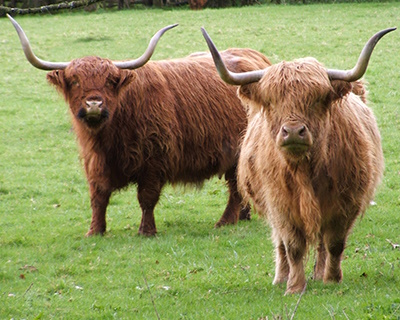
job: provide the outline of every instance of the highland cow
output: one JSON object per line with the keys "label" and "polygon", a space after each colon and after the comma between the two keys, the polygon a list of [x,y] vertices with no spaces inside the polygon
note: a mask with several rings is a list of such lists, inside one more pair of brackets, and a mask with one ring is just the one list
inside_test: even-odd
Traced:
{"label": "highland cow", "polygon": [[[247,124],[246,113],[236,95],[236,89],[225,84],[218,76],[210,54],[199,54],[180,59],[148,62],[161,35],[172,26],[160,30],[153,38],[143,56],[135,60],[115,62],[97,57],[85,57],[64,63],[43,61],[37,58],[31,50],[29,42],[20,26],[9,16],[18,33],[28,61],[37,68],[52,71],[47,74],[47,80],[60,91],[69,105],[74,129],[77,136],[89,186],[92,212],[92,221],[87,235],[102,234],[106,231],[106,210],[112,193],[131,184],[137,184],[137,197],[143,213],[138,234],[153,235],[157,232],[154,215],[154,209],[159,199],[162,189],[166,183],[200,184],[215,175],[225,176],[229,190],[228,204],[216,227],[235,223],[240,219],[250,219],[250,207],[243,203],[241,195],[237,191],[236,171],[240,137]],[[240,72],[258,68],[264,68],[270,64],[266,57],[250,49],[232,49],[222,53],[230,67]]]}
{"label": "highland cow", "polygon": [[380,38],[392,29],[387,29],[376,34],[366,45],[355,68],[349,71],[325,69],[316,59],[308,58],[275,64],[264,69],[241,73],[229,71],[208,35],[203,28],[203,32],[222,78],[230,84],[239,85],[238,94],[243,104],[249,108],[249,123],[242,146],[238,166],[238,184],[245,200],[252,200],[257,211],[267,219],[272,227],[272,236],[276,252],[276,266],[274,284],[287,282],[286,294],[303,292],[306,283],[303,262],[310,245],[317,245],[317,256],[313,278],[329,282],[338,282],[342,281],[341,259],[348,235],[357,217],[365,212],[382,177],[384,164],[379,132],[374,115],[366,105],[366,90],[360,79],[364,74],[374,47]]}

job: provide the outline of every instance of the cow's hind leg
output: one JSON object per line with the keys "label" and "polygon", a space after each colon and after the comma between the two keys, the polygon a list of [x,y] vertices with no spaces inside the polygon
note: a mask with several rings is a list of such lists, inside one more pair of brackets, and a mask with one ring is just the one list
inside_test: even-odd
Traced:
{"label": "cow's hind leg", "polygon": [[243,205],[243,203],[242,202],[242,206],[239,213],[239,220],[251,220],[251,208],[250,204]]}
{"label": "cow's hind leg", "polygon": [[93,183],[91,183],[89,187],[90,189],[90,193],[92,213],[92,218],[90,228],[86,235],[86,236],[90,236],[98,234],[102,235],[106,230],[106,211],[109,200],[111,195],[111,191],[107,190],[102,190],[100,187]]}
{"label": "cow's hind leg", "polygon": [[222,216],[219,221],[215,225],[215,227],[220,227],[224,225],[231,224],[236,224],[238,220],[250,220],[250,205],[248,204],[243,205],[243,199],[239,192],[238,192],[236,176],[236,168],[226,171],[225,178],[226,178],[229,190],[229,196],[228,203]]}
{"label": "cow's hind leg", "polygon": [[[158,180],[146,179],[146,180],[138,183],[138,199],[140,206],[142,210],[142,215],[141,222],[138,233],[141,235],[152,236],[156,234],[157,232],[154,215],[154,209],[156,205],[159,200],[162,187],[164,184]],[[147,178],[150,178],[150,175],[147,175]]]}

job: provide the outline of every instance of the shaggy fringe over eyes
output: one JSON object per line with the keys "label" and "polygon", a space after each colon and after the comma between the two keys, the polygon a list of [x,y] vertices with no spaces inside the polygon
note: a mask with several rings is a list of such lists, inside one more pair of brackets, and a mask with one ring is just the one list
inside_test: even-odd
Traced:
{"label": "shaggy fringe over eyes", "polygon": [[292,62],[284,62],[274,65],[267,69],[266,73],[260,83],[261,101],[267,101],[274,104],[280,101],[290,100],[297,104],[300,102],[304,106],[316,101],[323,99],[333,90],[325,68],[318,61],[313,58],[305,58],[296,60]]}

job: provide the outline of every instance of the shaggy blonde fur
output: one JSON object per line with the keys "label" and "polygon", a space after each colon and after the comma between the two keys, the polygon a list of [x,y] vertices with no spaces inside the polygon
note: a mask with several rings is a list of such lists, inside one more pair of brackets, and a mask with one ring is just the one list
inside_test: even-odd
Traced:
{"label": "shaggy blonde fur", "polygon": [[[324,67],[313,58],[306,58],[290,62],[283,62],[269,67],[260,82],[239,87],[239,98],[249,111],[249,124],[242,146],[238,167],[238,185],[246,200],[252,200],[258,212],[267,218],[273,229],[273,239],[276,249],[276,271],[274,284],[287,281],[287,293],[301,292],[305,285],[303,261],[309,245],[319,245],[314,277],[326,281],[342,281],[340,262],[348,234],[357,216],[364,213],[381,179],[384,165],[379,133],[373,113],[365,104],[366,92],[363,82],[349,83],[342,81],[330,81]],[[280,145],[278,137],[283,125],[288,122],[302,124],[310,134],[312,143],[304,152],[293,154]]]}

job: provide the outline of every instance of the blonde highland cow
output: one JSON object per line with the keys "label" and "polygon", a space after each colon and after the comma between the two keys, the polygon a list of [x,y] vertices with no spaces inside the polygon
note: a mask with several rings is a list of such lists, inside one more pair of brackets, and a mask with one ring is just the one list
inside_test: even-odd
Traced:
{"label": "blonde highland cow", "polygon": [[276,252],[276,266],[274,284],[287,282],[286,294],[303,292],[306,282],[303,263],[309,246],[317,244],[317,258],[313,277],[328,282],[338,282],[342,281],[341,259],[348,235],[357,217],[365,212],[382,177],[384,164],[379,132],[374,115],[366,105],[366,93],[363,83],[359,81],[365,72],[373,49],[379,39],[393,28],[382,31],[371,38],[365,47],[355,68],[349,71],[329,70],[313,58],[298,59],[292,62],[282,62],[260,70],[236,74],[227,69],[211,40],[203,28],[204,34],[222,79],[231,84],[239,85],[238,94],[242,102],[248,109],[249,124],[242,145],[238,166],[238,185],[246,200],[252,200],[258,212],[266,217],[272,227],[272,236]]}

